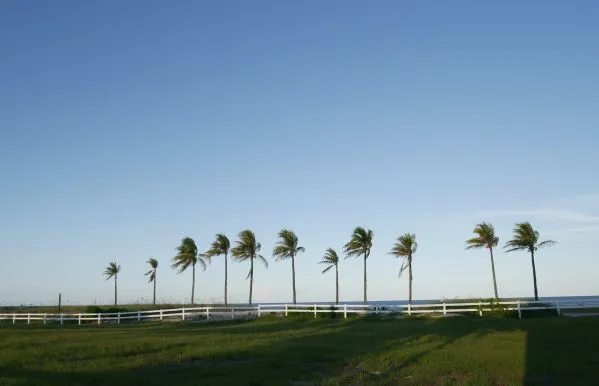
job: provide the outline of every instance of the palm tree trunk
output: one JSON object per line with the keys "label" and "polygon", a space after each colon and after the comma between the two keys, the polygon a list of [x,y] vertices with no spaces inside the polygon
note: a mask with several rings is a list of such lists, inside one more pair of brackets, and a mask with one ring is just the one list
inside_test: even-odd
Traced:
{"label": "palm tree trunk", "polygon": [[531,250],[531,257],[533,274],[534,290],[535,297],[535,301],[538,301],[538,294],[537,285],[536,270],[534,256],[534,250]]}
{"label": "palm tree trunk", "polygon": [[336,304],[340,303],[339,302],[339,282],[338,271],[338,267],[336,263],[335,267],[336,271]]}
{"label": "palm tree trunk", "polygon": [[493,278],[494,290],[495,298],[498,299],[499,299],[497,287],[496,276],[495,270],[494,263],[493,249],[489,247],[491,260],[492,268],[492,272]]}
{"label": "palm tree trunk", "polygon": [[115,273],[114,279],[115,277],[114,288],[114,304],[116,308],[117,306],[117,276]]}
{"label": "palm tree trunk", "polygon": [[412,258],[410,255],[408,259],[409,269],[409,298],[408,303],[411,304],[412,302],[412,284],[413,280],[412,267]]}
{"label": "palm tree trunk", "polygon": [[253,304],[252,303],[252,298],[253,280],[253,258],[251,260],[250,277],[250,281],[249,300],[249,305]]}
{"label": "palm tree trunk", "polygon": [[228,285],[228,272],[227,253],[225,253],[225,274],[224,293],[224,300],[225,310],[227,307],[228,303],[227,299],[228,299],[227,291]]}
{"label": "palm tree trunk", "polygon": [[367,303],[367,266],[366,261],[367,257],[365,252],[364,257],[364,303]]}
{"label": "palm tree trunk", "polygon": [[292,262],[292,278],[293,296],[293,304],[296,304],[296,292],[295,273],[295,261],[294,256],[291,256]]}
{"label": "palm tree trunk", "polygon": [[191,298],[191,302],[192,306],[194,304],[195,286],[195,264],[193,264],[192,267],[192,285]]}
{"label": "palm tree trunk", "polygon": [[156,276],[154,276],[153,285],[153,303],[155,306],[156,302]]}

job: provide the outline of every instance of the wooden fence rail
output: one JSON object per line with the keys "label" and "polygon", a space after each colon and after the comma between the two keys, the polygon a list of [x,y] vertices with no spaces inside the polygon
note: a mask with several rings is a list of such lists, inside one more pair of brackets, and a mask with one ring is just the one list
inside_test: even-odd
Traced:
{"label": "wooden fence rail", "polygon": [[564,310],[575,309],[579,310],[590,309],[599,309],[599,300],[577,301],[522,301],[518,300],[492,303],[486,302],[454,303],[448,302],[429,304],[316,304],[271,304],[252,306],[229,307],[227,308],[215,306],[183,308],[111,313],[0,313],[0,322],[8,321],[15,325],[19,321],[25,321],[29,324],[38,321],[44,324],[55,323],[87,324],[91,323],[99,325],[108,323],[115,324],[130,322],[138,323],[152,321],[222,320],[252,317],[260,317],[271,314],[286,316],[293,314],[313,314],[315,318],[322,314],[343,314],[344,319],[351,315],[371,315],[400,314],[414,315],[429,314],[448,315],[470,313],[482,316],[486,313],[497,311],[515,311],[521,319],[523,312],[537,310],[551,310],[560,316]]}

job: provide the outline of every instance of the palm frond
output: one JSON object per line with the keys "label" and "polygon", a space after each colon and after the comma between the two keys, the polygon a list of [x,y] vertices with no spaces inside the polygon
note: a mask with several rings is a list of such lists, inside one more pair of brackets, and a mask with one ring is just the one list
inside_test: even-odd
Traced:
{"label": "palm frond", "polygon": [[273,251],[273,255],[277,261],[282,260],[293,257],[299,252],[304,252],[304,247],[298,247],[298,238],[293,231],[287,229],[283,229],[278,233],[279,239],[277,242]]}
{"label": "palm frond", "polygon": [[396,257],[402,257],[408,259],[412,258],[412,255],[416,253],[418,245],[416,241],[416,236],[414,234],[407,233],[398,237],[396,242],[389,253]]}
{"label": "palm frond", "polygon": [[106,276],[106,280],[107,280],[115,276],[120,272],[121,268],[122,267],[115,262],[110,262],[108,266],[105,269],[104,273],[102,273]]}
{"label": "palm frond", "polygon": [[216,256],[225,255],[229,253],[230,247],[230,242],[226,235],[222,234],[217,234],[215,241],[211,245],[207,252],[203,255],[209,258]]}
{"label": "palm frond", "polygon": [[178,273],[181,273],[187,269],[188,267],[196,264],[198,260],[198,249],[195,242],[192,238],[187,237],[181,240],[181,244],[176,248],[178,252],[177,255],[172,258],[172,268],[178,270]]}
{"label": "palm frond", "polygon": [[557,244],[557,241],[551,240],[546,240],[538,244],[537,248],[539,248],[550,247]]}
{"label": "palm frond", "polygon": [[481,248],[492,248],[498,245],[499,239],[495,234],[494,228],[492,224],[485,222],[477,224],[473,231],[473,233],[477,236],[466,241],[466,249]]}
{"label": "palm frond", "polygon": [[403,263],[402,261],[402,267],[401,265],[399,272],[398,271],[398,276],[400,279],[403,273],[409,266],[405,260]]}
{"label": "palm frond", "polygon": [[152,269],[156,269],[158,266],[158,260],[155,258],[149,258],[147,261],[147,262],[151,267]]}
{"label": "palm frond", "polygon": [[539,232],[535,230],[529,222],[524,222],[522,223],[516,223],[513,230],[513,238],[505,243],[504,247],[507,252],[526,250],[533,252],[539,248],[548,247],[553,245],[557,242],[550,240],[539,242]]}
{"label": "palm frond", "polygon": [[348,257],[356,257],[364,255],[365,257],[369,256],[372,246],[373,238],[373,230],[366,230],[362,227],[356,227],[353,232],[350,241],[344,245],[344,251]]}
{"label": "palm frond", "polygon": [[268,262],[263,256],[258,254],[257,256],[256,254],[256,258],[264,264],[267,269],[268,267]]}
{"label": "palm frond", "polygon": [[333,268],[335,267],[334,263],[333,265],[330,265],[323,270],[322,272],[323,274],[327,272]]}

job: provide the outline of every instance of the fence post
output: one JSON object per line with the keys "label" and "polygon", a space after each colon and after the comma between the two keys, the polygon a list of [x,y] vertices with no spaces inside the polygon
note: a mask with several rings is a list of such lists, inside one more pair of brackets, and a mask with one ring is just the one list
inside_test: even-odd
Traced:
{"label": "fence post", "polygon": [[81,313],[79,313],[78,316],[78,325],[81,325]]}
{"label": "fence post", "polygon": [[481,316],[482,318],[483,315],[482,302],[479,302],[479,316]]}
{"label": "fence post", "polygon": [[16,324],[16,314],[13,313],[13,325]]}
{"label": "fence post", "polygon": [[159,310],[160,321],[164,320],[163,319],[163,310]]}
{"label": "fence post", "polygon": [[47,321],[47,315],[45,312],[43,315],[43,324],[46,325]]}
{"label": "fence post", "polygon": [[141,321],[141,311],[138,311],[137,319],[138,325]]}
{"label": "fence post", "polygon": [[412,304],[408,303],[408,315],[412,316],[411,315],[411,305]]}
{"label": "fence post", "polygon": [[557,315],[560,316],[561,316],[560,303],[559,301],[556,301]]}
{"label": "fence post", "polygon": [[314,318],[317,318],[317,307],[315,303],[314,306]]}
{"label": "fence post", "polygon": [[443,306],[443,315],[446,316],[447,314],[446,305],[444,301]]}
{"label": "fence post", "polygon": [[209,313],[210,308],[208,307],[206,307],[206,319],[209,320],[210,315],[210,311]]}
{"label": "fence post", "polygon": [[185,308],[182,308],[182,321],[185,321]]}
{"label": "fence post", "polygon": [[261,306],[259,303],[257,307],[258,317],[261,317]]}
{"label": "fence post", "polygon": [[519,299],[517,302],[517,307],[519,318],[520,319],[522,319],[521,304]]}
{"label": "fence post", "polygon": [[231,319],[234,320],[235,318],[235,311],[233,307],[231,310]]}
{"label": "fence post", "polygon": [[100,325],[101,323],[101,315],[99,312],[97,315],[97,324]]}
{"label": "fence post", "polygon": [[117,314],[117,325],[120,325],[120,320],[121,314],[119,311]]}
{"label": "fence post", "polygon": [[344,318],[347,318],[347,304],[344,304]]}
{"label": "fence post", "polygon": [[285,304],[285,317],[289,316],[288,315],[288,306],[289,305]]}
{"label": "fence post", "polygon": [[61,312],[60,317],[60,324],[63,325],[63,315]]}

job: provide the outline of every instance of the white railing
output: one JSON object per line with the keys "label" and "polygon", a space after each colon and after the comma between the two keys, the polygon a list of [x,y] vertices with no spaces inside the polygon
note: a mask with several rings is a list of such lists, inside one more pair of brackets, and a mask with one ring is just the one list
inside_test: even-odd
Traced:
{"label": "white railing", "polygon": [[487,302],[454,303],[448,302],[429,304],[387,304],[383,305],[361,304],[274,304],[251,306],[229,307],[198,307],[128,312],[108,313],[0,313],[0,321],[8,321],[15,325],[17,321],[27,321],[27,325],[34,321],[40,321],[44,324],[58,321],[61,325],[67,322],[75,323],[80,325],[84,323],[103,324],[107,323],[120,324],[124,322],[168,321],[211,320],[222,320],[252,317],[259,317],[270,314],[285,316],[292,314],[313,314],[315,318],[322,314],[343,314],[344,319],[351,315],[368,315],[403,314],[412,315],[429,314],[444,315],[471,313],[482,316],[486,313],[496,311],[516,311],[521,319],[523,312],[535,310],[554,310],[558,316],[565,310],[599,309],[599,299],[583,301],[511,301],[491,303]]}

